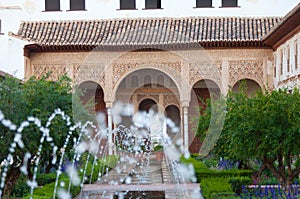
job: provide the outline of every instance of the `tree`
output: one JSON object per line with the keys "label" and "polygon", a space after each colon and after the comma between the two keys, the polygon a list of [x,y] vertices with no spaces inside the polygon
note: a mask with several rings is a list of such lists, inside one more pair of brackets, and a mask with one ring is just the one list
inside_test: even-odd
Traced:
{"label": "tree", "polygon": [[[214,148],[214,152],[221,157],[228,157],[235,160],[246,161],[253,159],[259,160],[263,163],[262,168],[266,166],[278,180],[285,189],[291,184],[293,180],[300,172],[300,165],[294,162],[299,162],[300,148],[300,95],[299,90],[295,89],[292,93],[285,90],[280,90],[269,92],[258,92],[255,96],[248,97],[242,88],[239,93],[230,92],[226,97],[227,103],[227,112],[225,122],[220,136]],[[199,123],[198,136],[205,137],[208,133],[208,122]],[[211,112],[208,108],[200,117],[200,121],[205,121],[211,117]]]}
{"label": "tree", "polygon": [[[38,79],[32,77],[27,82],[23,83],[12,77],[7,77],[0,81],[0,109],[7,119],[10,119],[14,124],[19,125],[30,116],[32,116],[40,119],[43,126],[45,126],[48,119],[54,111],[56,109],[60,108],[67,115],[72,116],[73,111],[72,104],[80,112],[81,116],[87,120],[91,118],[88,112],[82,107],[77,93],[74,93],[71,86],[71,81],[67,76],[63,76],[57,81],[48,81],[48,75]],[[23,164],[23,158],[26,152],[33,154],[27,165],[28,169],[28,177],[31,178],[32,174],[31,172],[34,165],[33,159],[39,147],[40,139],[42,135],[37,126],[31,124],[22,131],[22,138],[25,147],[22,149],[16,148],[13,158],[13,162],[9,167],[6,179],[5,191],[8,195],[20,175],[20,168]],[[54,143],[58,148],[62,147],[68,134],[68,127],[61,117],[56,117],[52,122],[49,128]],[[9,147],[13,140],[15,132],[11,131],[0,124],[0,162],[2,162],[7,156],[9,152]],[[57,165],[51,165],[53,148],[49,143],[44,142],[42,154],[39,166],[40,169],[43,168],[48,172]],[[72,117],[71,118],[71,122],[73,123]]]}

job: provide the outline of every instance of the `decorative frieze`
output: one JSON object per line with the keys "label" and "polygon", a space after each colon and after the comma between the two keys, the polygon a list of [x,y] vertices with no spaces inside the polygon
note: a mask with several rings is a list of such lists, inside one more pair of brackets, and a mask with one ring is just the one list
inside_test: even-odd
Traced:
{"label": "decorative frieze", "polygon": [[262,85],[263,85],[263,61],[261,60],[239,60],[237,61],[228,61],[229,65],[229,82],[231,86],[237,82],[242,79],[249,78],[256,81]]}
{"label": "decorative frieze", "polygon": [[35,77],[39,79],[40,78],[44,75],[48,74],[48,72],[50,76],[49,77],[50,79],[55,81],[59,79],[59,77],[65,74],[66,74],[67,70],[65,65],[33,65],[33,73],[35,76]]}
{"label": "decorative frieze", "polygon": [[175,71],[179,73],[179,75],[181,71],[181,67],[182,63],[180,61],[176,61],[170,62],[172,61],[167,62],[161,61],[163,62],[153,61],[150,60],[146,62],[130,62],[126,63],[122,62],[123,63],[118,62],[113,64],[113,85],[114,85],[121,79],[123,75],[130,71],[134,69],[141,68],[142,68],[145,66],[154,66],[160,69],[167,66],[167,69]]}
{"label": "decorative frieze", "polygon": [[203,62],[191,63],[190,65],[190,69],[189,76],[190,84],[193,85],[198,81],[204,79],[209,79],[214,81],[219,84],[221,81],[221,75],[222,65],[222,61],[217,61],[211,62],[205,61],[207,62]]}
{"label": "decorative frieze", "polygon": [[106,85],[105,84],[105,79],[104,66],[97,64],[92,64],[84,65],[74,64],[73,67],[73,79],[78,83],[85,81],[94,81],[102,86]]}
{"label": "decorative frieze", "polygon": [[178,96],[177,96],[173,93],[167,93],[163,95],[164,100],[163,98],[164,105],[162,106],[166,107],[170,105],[177,105],[175,106],[180,107],[179,104],[178,100]]}

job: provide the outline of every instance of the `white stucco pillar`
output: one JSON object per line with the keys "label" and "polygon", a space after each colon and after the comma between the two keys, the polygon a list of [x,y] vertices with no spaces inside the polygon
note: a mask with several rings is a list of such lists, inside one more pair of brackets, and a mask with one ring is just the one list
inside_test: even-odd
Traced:
{"label": "white stucco pillar", "polygon": [[107,126],[109,131],[108,136],[108,154],[111,155],[113,154],[113,147],[112,132],[112,107],[110,103],[108,106],[107,104],[107,119],[108,123]]}
{"label": "white stucco pillar", "polygon": [[188,133],[189,135],[188,122],[188,106],[183,106],[183,128],[184,140],[183,145],[184,143],[184,151],[188,151],[189,143],[189,138]]}

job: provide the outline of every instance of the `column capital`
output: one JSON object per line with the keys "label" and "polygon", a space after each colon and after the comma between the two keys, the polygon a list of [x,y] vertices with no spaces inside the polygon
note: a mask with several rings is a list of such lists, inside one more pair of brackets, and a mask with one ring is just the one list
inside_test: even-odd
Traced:
{"label": "column capital", "polygon": [[186,107],[187,109],[189,106],[189,101],[185,100],[183,101],[181,101],[181,107],[184,108]]}
{"label": "column capital", "polygon": [[112,108],[113,104],[113,102],[109,101],[104,103],[106,103],[106,108]]}

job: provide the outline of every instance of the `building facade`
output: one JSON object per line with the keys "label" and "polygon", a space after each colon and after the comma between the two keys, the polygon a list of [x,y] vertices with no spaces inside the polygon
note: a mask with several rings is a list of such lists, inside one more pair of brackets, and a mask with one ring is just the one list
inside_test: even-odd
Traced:
{"label": "building facade", "polygon": [[9,36],[9,32],[17,32],[21,21],[54,20],[84,20],[126,18],[180,17],[203,16],[243,16],[248,17],[279,16],[283,16],[297,4],[298,0],[281,1],[277,0],[187,0],[185,1],[163,0],[99,0],[11,0],[1,0],[0,5],[0,55],[0,70],[13,74],[19,78],[24,80],[23,46],[29,43]]}
{"label": "building facade", "polygon": [[[291,30],[285,28],[285,24],[289,24],[290,17],[297,19],[299,4],[285,18],[264,16],[257,17],[250,16],[239,17],[241,10],[247,10],[246,5],[264,1],[223,1],[216,0],[210,1],[190,1],[179,6],[187,9],[189,13],[185,13],[179,18],[170,1],[145,1],[140,5],[141,1],[126,0],[122,1],[96,1],[104,8],[111,11],[106,17],[94,11],[99,16],[89,20],[83,16],[79,17],[77,13],[85,13],[98,7],[89,7],[88,1],[50,1],[45,1],[43,14],[52,15],[58,17],[55,13],[76,13],[77,20],[45,20],[24,21],[20,25],[18,31],[9,33],[11,37],[27,42],[24,48],[25,80],[34,75],[40,77],[50,71],[53,80],[66,73],[70,76],[74,83],[87,90],[86,99],[93,97],[95,101],[95,112],[106,112],[108,125],[111,129],[114,124],[111,111],[113,104],[119,101],[133,103],[135,111],[147,111],[151,108],[170,117],[181,129],[179,137],[183,140],[184,145],[189,148],[191,152],[199,152],[200,142],[195,136],[197,124],[195,119],[199,113],[198,107],[202,104],[201,99],[222,95],[226,95],[229,89],[237,90],[241,81],[247,81],[249,95],[259,88],[273,89],[288,81],[287,74],[297,76],[298,64],[299,21],[295,20]],[[278,57],[282,51],[289,57],[297,55],[287,61],[282,61],[282,65],[285,69],[278,73]],[[293,31],[292,37],[285,38],[284,43],[277,35],[280,28],[289,32]],[[224,16],[217,17],[209,16],[201,16],[209,10],[224,11]],[[288,46],[297,50],[284,50]],[[170,137],[175,136],[169,131]],[[295,64],[287,67],[288,63]],[[231,14],[237,16],[225,16]]]}
{"label": "building facade", "polygon": [[300,24],[299,20],[300,14],[300,9],[299,4],[285,16],[280,24],[275,28],[264,38],[264,42],[272,47],[274,51],[273,55],[274,63],[273,67],[274,71],[274,84],[275,88],[286,88],[291,91],[294,87],[300,88],[300,76],[299,61],[300,57],[299,53],[300,49]]}

